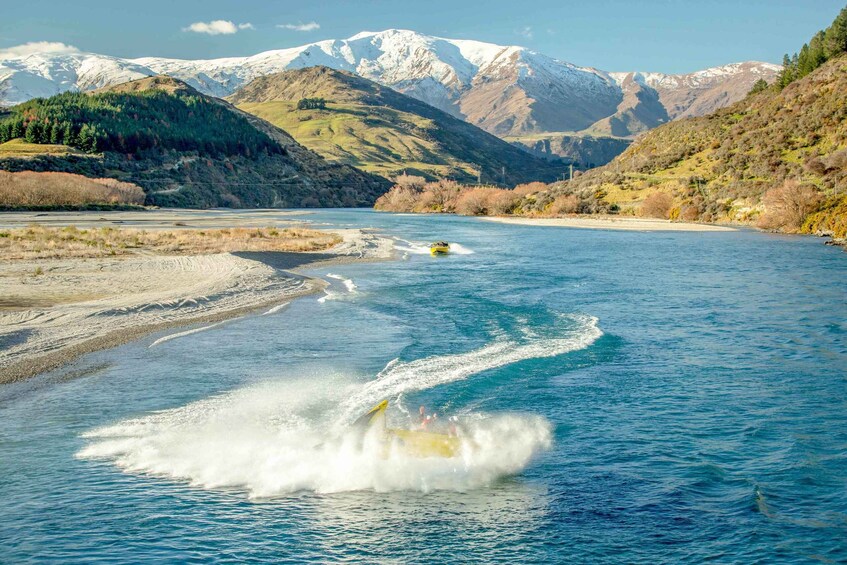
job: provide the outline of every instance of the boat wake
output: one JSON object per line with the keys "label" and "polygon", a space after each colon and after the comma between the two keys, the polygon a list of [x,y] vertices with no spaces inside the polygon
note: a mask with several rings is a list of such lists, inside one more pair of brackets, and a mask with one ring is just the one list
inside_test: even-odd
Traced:
{"label": "boat wake", "polygon": [[366,383],[343,403],[343,422],[351,419],[368,407],[383,398],[395,398],[405,393],[430,389],[440,385],[464,379],[481,372],[528,359],[551,357],[586,348],[604,334],[598,327],[598,318],[584,315],[562,315],[560,321],[565,328],[555,337],[543,337],[532,331],[528,326],[524,326],[520,340],[503,338],[481,348],[464,353],[429,357],[408,362],[392,361],[378,374],[377,378]]}
{"label": "boat wake", "polygon": [[[110,461],[126,472],[152,475],[182,481],[201,488],[233,488],[245,491],[250,498],[271,498],[299,491],[326,493],[350,491],[445,490],[463,491],[491,485],[495,480],[521,472],[537,453],[551,446],[551,426],[543,417],[527,414],[466,412],[458,415],[462,447],[458,456],[450,458],[415,458],[400,450],[386,450],[383,444],[362,439],[361,434],[350,431],[349,422],[383,398],[396,400],[406,393],[428,389],[521,360],[558,355],[587,347],[603,334],[594,318],[570,315],[568,326],[560,336],[544,338],[527,331],[519,340],[504,339],[466,353],[429,357],[408,362],[391,361],[373,381],[362,384],[342,375],[317,375],[301,380],[263,383],[175,408],[86,432],[87,444],[76,457]],[[388,415],[392,427],[409,427],[410,421],[399,402]]]}
{"label": "boat wake", "polygon": [[450,252],[454,254],[461,255],[467,255],[474,254],[474,251],[458,243],[450,243]]}
{"label": "boat wake", "polygon": [[[403,253],[406,255],[431,255],[430,243],[416,241],[412,241],[396,238],[395,250]],[[450,253],[456,255],[469,255],[474,253],[474,251],[456,242],[450,242]]]}

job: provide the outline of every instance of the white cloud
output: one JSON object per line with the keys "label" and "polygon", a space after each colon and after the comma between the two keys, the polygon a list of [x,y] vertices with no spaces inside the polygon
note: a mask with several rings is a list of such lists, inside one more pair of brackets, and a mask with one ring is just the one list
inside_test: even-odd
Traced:
{"label": "white cloud", "polygon": [[308,23],[288,24],[279,24],[275,27],[279,28],[303,32],[313,31],[321,28],[319,23],[313,21]]}
{"label": "white cloud", "polygon": [[77,53],[80,51],[75,47],[58,42],[38,41],[40,42],[29,42],[24,44],[3,49],[0,49],[0,58],[5,58],[20,57],[40,53]]}
{"label": "white cloud", "polygon": [[231,21],[225,20],[216,20],[209,22],[195,22],[182,30],[188,32],[203,33],[213,35],[227,35],[234,34],[241,30],[255,29],[251,23],[246,23],[236,24]]}
{"label": "white cloud", "polygon": [[531,26],[526,26],[517,32],[519,33],[519,34],[528,39],[533,39],[533,30]]}

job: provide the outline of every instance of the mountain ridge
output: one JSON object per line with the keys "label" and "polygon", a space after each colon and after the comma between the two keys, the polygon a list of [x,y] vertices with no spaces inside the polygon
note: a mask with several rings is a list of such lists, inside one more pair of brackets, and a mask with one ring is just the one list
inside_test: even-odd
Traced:
{"label": "mountain ridge", "polygon": [[[291,48],[267,51],[252,56],[199,60],[188,60],[153,57],[125,59],[78,52],[8,57],[0,61],[0,104],[20,102],[27,97],[44,96],[71,89],[86,90],[151,74],[166,74],[182,80],[204,93],[224,98],[257,77],[285,70],[319,65],[349,71],[412,96],[501,137],[548,132],[591,132],[592,125],[619,114],[626,115],[630,107],[619,107],[625,98],[621,75],[645,76],[643,90],[653,90],[660,103],[672,104],[668,115],[697,114],[736,101],[758,78],[773,79],[780,68],[776,65],[752,62],[730,64],[683,75],[655,73],[613,73],[561,61],[520,46],[505,46],[471,40],[456,40],[430,36],[407,30],[364,31],[347,39],[325,40]],[[630,132],[625,118],[617,131],[631,136],[641,132],[640,125]],[[714,93],[702,86],[707,79],[712,81]]]}

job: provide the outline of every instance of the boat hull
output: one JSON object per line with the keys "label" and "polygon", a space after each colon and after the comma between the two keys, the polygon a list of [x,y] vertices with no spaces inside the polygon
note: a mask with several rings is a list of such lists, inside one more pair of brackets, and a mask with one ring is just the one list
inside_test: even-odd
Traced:
{"label": "boat hull", "polygon": [[376,432],[382,443],[382,458],[388,458],[391,452],[396,450],[408,456],[418,458],[451,458],[460,455],[462,444],[461,439],[457,436],[420,430],[391,429],[386,427],[385,413],[388,406],[388,401],[385,399],[357,420],[352,426],[362,429],[365,433]]}
{"label": "boat hull", "polygon": [[394,446],[400,448],[407,455],[413,457],[426,458],[430,457],[449,458],[455,457],[460,454],[461,444],[460,438],[443,434],[409,430],[389,429],[387,433]]}

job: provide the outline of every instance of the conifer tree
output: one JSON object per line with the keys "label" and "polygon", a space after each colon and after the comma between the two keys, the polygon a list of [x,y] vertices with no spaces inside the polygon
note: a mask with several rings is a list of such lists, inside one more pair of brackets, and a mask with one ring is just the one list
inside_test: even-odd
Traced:
{"label": "conifer tree", "polygon": [[824,48],[825,40],[825,31],[820,31],[814,36],[809,45],[809,56],[814,69],[822,65],[827,59]]}
{"label": "conifer tree", "polygon": [[832,24],[825,33],[824,46],[824,54],[827,59],[837,56],[847,51],[847,7],[845,7],[836,18]]}
{"label": "conifer tree", "polygon": [[25,137],[25,141],[29,143],[39,143],[41,138],[41,132],[42,128],[41,123],[37,120],[31,120],[26,129]]}
{"label": "conifer tree", "polygon": [[61,136],[62,132],[61,127],[58,122],[53,122],[50,128],[50,144],[61,144]]}
{"label": "conifer tree", "polygon": [[73,146],[76,144],[77,140],[75,137],[73,127],[71,122],[66,122],[64,128],[62,137],[64,145]]}
{"label": "conifer tree", "polygon": [[810,73],[813,69],[809,55],[809,48],[808,44],[804,44],[801,49],[798,55],[797,72],[797,78],[801,78]]}
{"label": "conifer tree", "polygon": [[750,91],[748,95],[752,95],[763,91],[767,89],[769,85],[766,80],[760,79],[755,82]]}
{"label": "conifer tree", "polygon": [[779,80],[778,81],[780,88],[784,88],[794,80],[792,63],[789,55],[785,53],[783,60],[783,69],[780,74]]}
{"label": "conifer tree", "polygon": [[96,146],[96,142],[94,142],[91,127],[89,124],[83,124],[79,132],[78,139],[78,147],[84,151],[91,152],[90,148],[94,145]]}
{"label": "conifer tree", "polygon": [[22,119],[18,119],[13,122],[11,132],[11,138],[13,139],[23,137],[25,134],[25,130]]}

